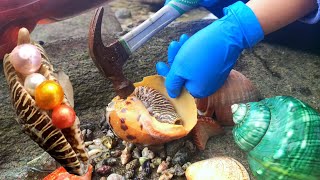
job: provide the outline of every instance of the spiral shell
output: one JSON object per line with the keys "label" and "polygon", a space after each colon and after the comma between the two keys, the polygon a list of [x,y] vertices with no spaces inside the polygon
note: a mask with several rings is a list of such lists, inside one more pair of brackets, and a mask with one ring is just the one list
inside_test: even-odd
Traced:
{"label": "spiral shell", "polygon": [[126,141],[133,143],[147,145],[162,144],[169,141],[180,138],[187,135],[195,125],[197,121],[197,111],[194,99],[191,95],[184,90],[182,94],[179,98],[173,99],[170,98],[167,93],[164,84],[164,78],[156,75],[154,76],[149,76],[144,78],[142,82],[135,83],[136,88],[134,93],[125,99],[120,99],[117,95],[107,107],[107,119],[111,127],[117,136]]}
{"label": "spiral shell", "polygon": [[[88,156],[85,148],[80,129],[80,123],[78,117],[71,128],[66,128],[61,130],[52,125],[52,121],[49,114],[51,112],[43,110],[36,106],[36,103],[32,96],[27,92],[23,85],[24,77],[16,71],[10,62],[10,55],[6,54],[3,62],[4,66],[4,73],[9,86],[11,99],[18,118],[17,122],[22,125],[23,132],[30,136],[31,139],[37,143],[40,147],[46,151],[63,166],[68,172],[80,175],[86,173],[88,166]],[[53,74],[53,69],[43,48],[39,44],[34,44],[41,53],[42,60],[42,64],[38,73],[42,74],[49,80],[57,81]],[[25,29],[21,29],[19,33],[19,39],[18,44],[25,43],[30,43],[29,32]],[[68,99],[64,98],[63,103],[69,105]]]}
{"label": "spiral shell", "polygon": [[228,157],[222,157],[216,157],[209,159],[203,160],[192,164],[187,168],[186,172],[186,176],[187,180],[200,180],[198,179],[205,180],[249,180],[250,178],[248,173],[242,164],[236,160],[232,158]]}
{"label": "spiral shell", "polygon": [[197,108],[200,112],[200,114],[205,116],[212,117],[221,125],[225,125],[227,126],[234,125],[232,118],[231,105],[238,103],[242,103],[261,100],[260,94],[256,88],[253,85],[250,80],[246,78],[243,74],[233,69],[230,73],[228,78],[223,86],[216,92],[210,96],[202,99],[196,99]]}
{"label": "spiral shell", "polygon": [[320,161],[319,157],[320,149],[320,114],[308,105],[298,99],[288,96],[276,96],[278,97],[268,98],[261,101],[244,104],[236,104],[232,106],[233,116],[236,125],[233,130],[234,139],[241,149],[248,152],[248,160],[253,174],[259,179],[310,179],[320,179]]}

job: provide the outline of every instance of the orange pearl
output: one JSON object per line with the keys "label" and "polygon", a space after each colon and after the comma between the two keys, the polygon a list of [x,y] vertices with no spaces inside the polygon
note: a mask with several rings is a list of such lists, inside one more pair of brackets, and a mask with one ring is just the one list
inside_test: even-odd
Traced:
{"label": "orange pearl", "polygon": [[62,129],[70,127],[73,125],[76,118],[76,115],[74,110],[70,106],[63,104],[54,108],[52,114],[52,124],[58,128]]}
{"label": "orange pearl", "polygon": [[41,109],[50,110],[57,106],[61,104],[64,98],[64,93],[62,88],[57,82],[50,80],[48,80],[43,82],[38,86],[36,87],[35,92],[35,99],[37,106],[41,108]]}

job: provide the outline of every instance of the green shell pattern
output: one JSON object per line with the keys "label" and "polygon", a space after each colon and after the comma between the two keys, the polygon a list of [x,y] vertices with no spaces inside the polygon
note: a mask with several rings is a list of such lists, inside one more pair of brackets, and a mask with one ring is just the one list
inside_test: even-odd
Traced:
{"label": "green shell pattern", "polygon": [[320,180],[320,114],[307,104],[295,98],[288,96],[276,96],[278,97],[268,98],[261,101],[244,104],[237,104],[232,106],[233,117],[236,124],[233,130],[234,139],[241,149],[248,152],[248,159],[252,173],[259,179],[272,179],[293,180],[297,179],[304,180]]}

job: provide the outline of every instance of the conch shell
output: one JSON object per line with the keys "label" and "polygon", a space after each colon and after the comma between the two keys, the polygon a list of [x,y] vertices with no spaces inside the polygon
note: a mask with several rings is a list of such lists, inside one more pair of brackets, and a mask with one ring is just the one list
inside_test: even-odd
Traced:
{"label": "conch shell", "polygon": [[117,136],[126,141],[138,144],[151,145],[160,144],[186,136],[192,129],[195,125],[197,121],[197,111],[194,98],[185,90],[184,90],[179,98],[173,99],[170,98],[167,93],[164,84],[164,77],[156,75],[146,77],[140,82],[134,84],[136,88],[135,92],[126,99],[120,99],[117,95],[109,104],[107,108],[107,119],[111,127]]}
{"label": "conch shell", "polygon": [[186,170],[186,176],[187,180],[249,180],[250,178],[248,173],[242,164],[233,158],[227,157],[221,156],[223,157],[216,157],[209,159],[204,160],[191,164]]}
{"label": "conch shell", "polygon": [[238,103],[242,103],[254,101],[257,101],[261,99],[260,94],[257,90],[253,85],[250,80],[246,78],[243,74],[235,70],[232,70],[229,75],[229,76],[223,86],[216,92],[210,96],[205,98],[196,100],[197,107],[201,115],[205,116],[212,117],[221,125],[229,126],[234,125],[232,118],[231,105]]}
{"label": "conch shell", "polygon": [[268,98],[261,101],[244,104],[236,104],[232,106],[233,117],[236,124],[233,130],[234,140],[240,148],[248,153],[248,160],[252,173],[259,179],[302,179],[313,180],[320,179],[320,162],[319,158],[320,148],[320,114],[307,104],[295,98],[288,96],[276,96],[278,97]]}
{"label": "conch shell", "polygon": [[[22,127],[24,132],[43,149],[46,151],[70,173],[81,175],[86,173],[88,169],[88,156],[86,152],[82,135],[80,129],[80,123],[78,117],[72,126],[61,130],[53,126],[51,118],[48,111],[43,110],[36,106],[36,103],[34,99],[26,90],[23,85],[24,77],[16,71],[10,62],[10,55],[6,54],[3,62],[4,68],[4,73],[10,89],[10,94],[14,108],[18,117],[18,122]],[[53,74],[53,68],[43,48],[38,44],[34,44],[41,53],[42,59],[42,64],[38,73],[42,74],[46,79],[56,81],[58,81]],[[29,33],[27,29],[22,28],[19,32],[19,38],[18,45],[25,43],[31,43]],[[63,103],[69,105],[68,99],[64,98]]]}

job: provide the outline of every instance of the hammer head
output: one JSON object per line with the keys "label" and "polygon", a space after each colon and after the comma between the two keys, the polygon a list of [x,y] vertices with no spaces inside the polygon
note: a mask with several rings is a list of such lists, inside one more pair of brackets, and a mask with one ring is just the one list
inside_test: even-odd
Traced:
{"label": "hammer head", "polygon": [[101,8],[97,9],[93,18],[90,25],[89,36],[89,52],[92,59],[99,70],[103,75],[111,81],[116,92],[121,98],[125,98],[131,94],[134,90],[134,86],[132,82],[125,77],[123,73],[123,66],[126,61],[129,57],[129,54],[119,40],[112,38],[111,44],[107,46],[104,45],[101,36],[101,29],[102,19],[104,10],[101,6]]}

